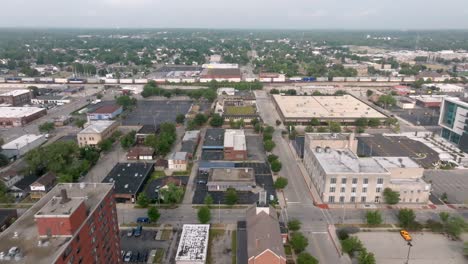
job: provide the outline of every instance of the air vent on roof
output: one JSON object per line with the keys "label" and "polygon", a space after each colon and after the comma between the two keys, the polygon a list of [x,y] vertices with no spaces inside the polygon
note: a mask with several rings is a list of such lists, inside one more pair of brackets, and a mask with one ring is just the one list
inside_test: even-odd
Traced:
{"label": "air vent on roof", "polygon": [[126,189],[130,186],[127,184],[125,184],[124,187]]}

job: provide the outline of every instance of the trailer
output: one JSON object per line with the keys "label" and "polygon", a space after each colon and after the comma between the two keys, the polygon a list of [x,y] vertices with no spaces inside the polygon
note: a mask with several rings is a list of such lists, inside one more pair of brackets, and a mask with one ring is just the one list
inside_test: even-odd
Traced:
{"label": "trailer", "polygon": [[335,82],[344,82],[345,81],[345,77],[333,77],[332,81]]}
{"label": "trailer", "polygon": [[148,79],[135,79],[134,82],[136,84],[146,84],[148,81]]}
{"label": "trailer", "polygon": [[8,77],[7,79],[6,77],[6,82],[9,83],[22,83],[22,79],[19,77]]}
{"label": "trailer", "polygon": [[101,82],[101,80],[97,78],[88,78],[87,81],[87,83],[92,84],[100,84]]}
{"label": "trailer", "polygon": [[5,83],[5,81],[6,81],[4,77],[0,77],[0,83]]}
{"label": "trailer", "polygon": [[315,82],[317,79],[314,77],[303,77],[302,80],[304,82]]}
{"label": "trailer", "polygon": [[86,83],[86,79],[78,78],[72,78],[68,79],[68,82],[71,84],[82,84]]}
{"label": "trailer", "polygon": [[55,78],[55,83],[64,84],[68,83],[68,79],[66,78]]}
{"label": "trailer", "polygon": [[134,82],[134,80],[132,79],[121,79],[119,80],[120,84],[133,84]]}
{"label": "trailer", "polygon": [[105,84],[118,84],[118,79],[105,79]]}
{"label": "trailer", "polygon": [[42,83],[54,83],[54,79],[50,77],[41,77],[40,79],[39,77],[39,82]]}
{"label": "trailer", "polygon": [[23,77],[22,79],[23,83],[34,83],[36,82],[36,78],[30,77]]}
{"label": "trailer", "polygon": [[317,77],[316,81],[317,80],[319,82],[328,82],[328,80],[329,82],[328,77]]}

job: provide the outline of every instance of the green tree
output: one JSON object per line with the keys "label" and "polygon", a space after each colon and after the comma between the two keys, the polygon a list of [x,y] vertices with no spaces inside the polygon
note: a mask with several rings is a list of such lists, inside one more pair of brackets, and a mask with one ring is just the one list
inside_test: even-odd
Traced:
{"label": "green tree", "polygon": [[271,134],[275,133],[274,132],[274,127],[270,126],[268,126],[264,129],[264,133]]}
{"label": "green tree", "polygon": [[207,117],[203,114],[199,113],[195,116],[194,120],[195,124],[199,126],[200,126],[204,125],[207,121]]}
{"label": "green tree", "polygon": [[232,205],[236,204],[238,199],[236,190],[233,188],[228,188],[226,192],[226,196],[225,197],[227,206],[228,205]]}
{"label": "green tree", "polygon": [[149,200],[145,192],[141,192],[138,196],[137,199],[137,203],[140,207],[144,208],[148,207],[150,201]]}
{"label": "green tree", "polygon": [[213,200],[212,196],[210,194],[206,194],[205,198],[204,199],[204,204],[209,207],[213,204],[214,201]]}
{"label": "green tree", "polygon": [[465,256],[468,256],[468,241],[467,241],[465,242],[464,243],[464,247],[463,252]]}
{"label": "green tree", "polygon": [[184,189],[181,187],[177,186],[173,183],[169,183],[167,188],[165,188],[160,191],[161,195],[161,197],[164,201],[164,203],[175,204],[180,202],[184,194]]}
{"label": "green tree", "polygon": [[337,133],[341,132],[341,124],[337,122],[329,122],[329,127],[331,132]]}
{"label": "green tree", "polygon": [[415,214],[413,210],[411,209],[400,209],[397,218],[398,216],[399,223],[401,227],[406,228],[412,227],[415,221]]}
{"label": "green tree", "polygon": [[446,225],[446,229],[448,234],[453,236],[454,237],[459,238],[461,233],[464,231],[467,226],[465,220],[461,217],[457,216],[453,216],[449,218]]}
{"label": "green tree", "polygon": [[306,252],[301,252],[297,257],[297,264],[317,264],[319,263],[318,260],[308,253]]}
{"label": "green tree", "polygon": [[75,126],[76,126],[82,129],[84,128],[84,123],[85,125],[87,121],[83,119],[76,119],[74,122]]}
{"label": "green tree", "polygon": [[326,127],[318,127],[317,132],[322,133],[329,132],[329,129]]}
{"label": "green tree", "polygon": [[147,213],[148,217],[152,223],[153,223],[157,222],[160,217],[160,214],[158,210],[155,206],[151,206],[150,208],[149,206]]}
{"label": "green tree", "polygon": [[269,154],[267,157],[267,159],[269,163],[273,162],[273,161],[278,159],[278,156],[277,156],[273,154]]}
{"label": "green tree", "polygon": [[205,206],[198,208],[198,214],[197,212],[198,219],[201,224],[205,224],[209,223],[211,219],[211,215],[210,208],[206,206]]}
{"label": "green tree", "polygon": [[367,224],[373,226],[378,225],[382,223],[382,216],[380,212],[376,210],[374,211],[368,211],[366,214],[366,216]]}
{"label": "green tree", "polygon": [[97,99],[102,99],[103,97],[104,96],[100,93],[99,92],[96,96]]}
{"label": "green tree", "polygon": [[374,93],[372,90],[367,90],[366,94],[368,98],[369,97],[372,96]]}
{"label": "green tree", "polygon": [[292,231],[296,231],[300,230],[301,226],[302,223],[298,220],[296,219],[294,219],[288,222],[288,229]]}
{"label": "green tree", "polygon": [[136,98],[131,97],[127,95],[123,95],[118,97],[117,96],[116,102],[117,104],[122,106],[124,110],[130,109],[131,108],[136,105],[137,101]]}
{"label": "green tree", "polygon": [[367,126],[369,121],[367,120],[369,119],[362,117],[364,118],[360,118],[356,119],[355,124],[356,126],[361,127],[365,127]]}
{"label": "green tree", "polygon": [[28,88],[33,96],[34,97],[40,96],[39,95],[40,93],[38,87],[34,86],[29,86],[26,88]]}
{"label": "green tree", "polygon": [[287,186],[288,182],[287,178],[282,177],[278,177],[276,181],[274,182],[274,186],[276,189],[280,189],[280,190],[285,188]]}
{"label": "green tree", "polygon": [[442,222],[442,223],[447,224],[448,220],[449,220],[450,214],[446,212],[442,212],[438,214],[440,215],[439,216]]}
{"label": "green tree", "polygon": [[386,109],[389,106],[395,105],[396,103],[396,99],[391,95],[383,95],[379,97],[378,102],[378,103]]}
{"label": "green tree", "polygon": [[392,205],[396,204],[399,202],[400,198],[399,196],[400,196],[399,192],[394,191],[390,188],[385,188],[383,192],[383,195],[385,203]]}
{"label": "green tree", "polygon": [[274,142],[271,140],[267,140],[265,141],[264,142],[264,148],[267,152],[271,152],[276,145],[275,142]]}
{"label": "green tree", "polygon": [[13,202],[14,199],[13,198],[8,192],[8,189],[3,182],[4,181],[0,181],[0,203],[9,203]]}
{"label": "green tree", "polygon": [[346,239],[341,241],[342,248],[343,252],[344,252],[350,255],[350,256],[354,256],[354,253],[357,251],[361,251],[363,248],[363,244],[357,237],[351,236]]}
{"label": "green tree", "polygon": [[49,133],[55,129],[55,126],[53,122],[45,122],[38,126],[39,131],[42,133]]}
{"label": "green tree", "polygon": [[215,114],[211,117],[210,124],[213,127],[221,127],[223,125],[224,121],[224,120],[219,114]]}
{"label": "green tree", "polygon": [[380,120],[377,118],[370,118],[368,122],[368,125],[371,127],[376,127],[380,126]]}
{"label": "green tree", "polygon": [[278,160],[274,160],[270,165],[272,171],[276,173],[280,171],[282,167],[282,163]]}
{"label": "green tree", "polygon": [[306,125],[305,132],[308,133],[313,133],[314,131],[314,127],[310,125],[308,125],[307,127]]}
{"label": "green tree", "polygon": [[291,236],[290,243],[296,253],[300,253],[305,250],[305,249],[308,245],[308,240],[302,233],[298,232],[294,232]]}
{"label": "green tree", "polygon": [[375,257],[373,253],[367,252],[368,251],[364,249],[362,250],[361,250],[358,256],[358,264],[375,264],[376,262],[376,261]]}
{"label": "green tree", "polygon": [[320,120],[316,118],[312,118],[310,122],[310,125],[313,126],[319,126],[320,124]]}
{"label": "green tree", "polygon": [[135,144],[135,141],[136,131],[131,131],[123,137],[122,137],[120,141],[121,145],[124,149],[128,149]]}
{"label": "green tree", "polygon": [[101,140],[98,144],[98,146],[101,150],[102,151],[106,152],[110,150],[112,148],[112,144],[113,144],[111,140],[109,138],[107,139]]}
{"label": "green tree", "polygon": [[185,119],[185,115],[183,114],[178,114],[176,117],[176,123],[181,124],[183,123]]}

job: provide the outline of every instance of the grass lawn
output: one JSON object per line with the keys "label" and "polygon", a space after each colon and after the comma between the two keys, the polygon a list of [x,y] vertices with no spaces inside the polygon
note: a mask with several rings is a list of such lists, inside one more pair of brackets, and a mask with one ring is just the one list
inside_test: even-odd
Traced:
{"label": "grass lawn", "polygon": [[161,240],[169,240],[171,238],[172,232],[171,230],[165,230],[161,231],[163,232],[161,236]]}
{"label": "grass lawn", "polygon": [[159,171],[154,171],[151,176],[151,179],[156,179],[161,177],[165,177],[166,175],[164,171],[161,171],[157,170]]}
{"label": "grass lawn", "polygon": [[155,256],[153,260],[153,263],[162,264],[163,262],[163,258],[165,253],[163,249],[159,248],[158,248],[156,252]]}
{"label": "grass lawn", "polygon": [[226,106],[225,113],[225,114],[230,115],[254,115],[256,111],[256,109],[252,106]]}

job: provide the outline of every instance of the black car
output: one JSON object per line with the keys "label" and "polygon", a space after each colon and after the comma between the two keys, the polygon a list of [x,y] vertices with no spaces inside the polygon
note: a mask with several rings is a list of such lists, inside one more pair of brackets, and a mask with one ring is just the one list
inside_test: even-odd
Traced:
{"label": "black car", "polygon": [[130,262],[138,262],[140,254],[138,251],[132,254]]}
{"label": "black car", "polygon": [[147,252],[143,252],[143,253],[139,255],[138,262],[145,263],[147,262],[148,258],[148,254]]}

